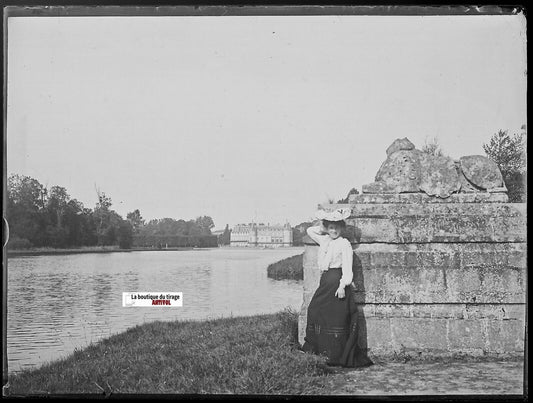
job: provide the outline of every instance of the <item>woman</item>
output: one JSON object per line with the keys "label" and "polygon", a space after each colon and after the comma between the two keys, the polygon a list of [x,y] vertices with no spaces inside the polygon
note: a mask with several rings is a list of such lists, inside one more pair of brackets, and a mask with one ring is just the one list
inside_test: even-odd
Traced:
{"label": "woman", "polygon": [[353,252],[350,242],[341,235],[346,225],[344,220],[350,215],[350,210],[344,209],[339,209],[332,212],[319,211],[316,217],[322,220],[322,225],[308,228],[307,233],[313,240],[319,244],[318,259],[318,266],[322,273],[319,286],[314,295],[308,307],[305,342],[302,347],[303,351],[319,354],[325,354],[328,358],[327,364],[332,366],[359,367],[371,365],[371,360],[366,356],[366,352],[359,347],[358,341],[357,311],[349,286],[353,279],[352,265],[353,261]]}

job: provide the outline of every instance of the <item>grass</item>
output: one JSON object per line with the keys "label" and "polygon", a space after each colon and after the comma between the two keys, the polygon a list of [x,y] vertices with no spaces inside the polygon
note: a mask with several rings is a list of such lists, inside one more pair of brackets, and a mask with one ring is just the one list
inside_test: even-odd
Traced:
{"label": "grass", "polygon": [[267,269],[267,276],[276,279],[288,279],[303,280],[303,254],[290,257],[269,265]]}
{"label": "grass", "polygon": [[276,314],[248,317],[228,318],[199,322],[156,322],[140,325],[75,352],[67,358],[10,376],[10,395],[83,394],[109,394],[113,393],[136,394],[142,393],[201,394],[285,394],[293,395],[327,393],[330,370],[325,364],[325,357],[301,353],[297,348],[297,314],[289,309]]}

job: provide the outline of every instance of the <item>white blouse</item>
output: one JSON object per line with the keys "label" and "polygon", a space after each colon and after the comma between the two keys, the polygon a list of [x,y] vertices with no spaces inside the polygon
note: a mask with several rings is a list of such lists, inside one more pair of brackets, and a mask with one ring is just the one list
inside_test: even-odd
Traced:
{"label": "white blouse", "polygon": [[307,233],[313,240],[319,244],[318,259],[318,266],[321,271],[325,271],[329,268],[337,268],[342,267],[342,276],[340,280],[340,286],[347,286],[352,282],[353,278],[352,266],[353,262],[353,250],[351,244],[346,238],[340,237],[334,240],[328,235],[322,233],[322,226],[316,226],[307,228]]}

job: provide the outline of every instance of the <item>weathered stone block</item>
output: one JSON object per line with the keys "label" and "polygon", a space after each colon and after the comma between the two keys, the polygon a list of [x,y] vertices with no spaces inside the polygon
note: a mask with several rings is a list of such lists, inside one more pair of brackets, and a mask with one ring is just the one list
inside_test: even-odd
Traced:
{"label": "weathered stone block", "polygon": [[[398,150],[389,155],[376,174],[374,187],[382,182],[384,188],[379,190],[389,190],[395,193],[406,192],[416,192],[420,190],[419,185],[421,174],[421,170],[418,155],[415,151]],[[365,191],[369,191],[370,187],[367,187]]]}
{"label": "weathered stone block", "polygon": [[413,305],[408,303],[404,304],[367,304],[363,305],[365,308],[364,312],[366,318],[374,317],[379,318],[386,318],[399,317],[408,318],[412,317],[412,311]]}
{"label": "weathered stone block", "polygon": [[[479,191],[475,193],[456,193],[447,198],[432,197],[424,193],[407,193],[385,194],[379,194],[365,193],[363,188],[363,194],[351,194],[349,197],[349,203],[358,205],[363,204],[394,204],[443,203],[508,203],[508,196],[505,191],[497,192],[487,192]],[[323,205],[325,207],[334,209],[337,204]]]}
{"label": "weathered stone block", "polygon": [[473,319],[478,320],[483,319],[500,320],[522,320],[525,315],[525,304],[515,304],[483,303],[479,304],[461,303],[436,304],[432,303],[424,304],[395,304],[373,303],[367,303],[361,305],[366,319],[375,318],[422,318],[445,319]]}
{"label": "weathered stone block", "polygon": [[413,316],[416,317],[428,317],[428,316],[434,319],[464,319],[464,311],[466,304],[458,304],[454,303],[452,304],[427,304],[417,305],[413,306]]}
{"label": "weathered stone block", "polygon": [[405,255],[405,266],[410,267],[423,267],[423,262],[421,258],[421,254],[419,252],[413,251],[406,251],[404,257]]}
{"label": "weathered stone block", "polygon": [[474,243],[450,244],[449,246],[460,253],[461,267],[476,266],[480,266],[484,265],[491,266],[507,265],[511,267],[526,267],[526,259],[527,247],[525,243],[480,243]]}
{"label": "weathered stone block", "polygon": [[525,206],[516,204],[501,205],[493,203],[479,205],[450,203],[436,203],[423,205],[405,204],[379,204],[357,205],[352,207],[352,216],[347,220],[347,224],[354,227],[357,237],[354,242],[365,243],[377,242],[388,243],[452,242],[526,242],[526,217]]}
{"label": "weathered stone block", "polygon": [[401,139],[397,139],[387,148],[386,152],[387,156],[389,156],[394,153],[401,150],[414,150],[415,148],[414,144],[409,140],[405,137]]}
{"label": "weathered stone block", "polygon": [[385,267],[390,268],[405,268],[405,253],[401,252],[395,253],[379,252],[375,252],[370,255],[370,267],[377,268]]}
{"label": "weathered stone block", "polygon": [[522,251],[516,249],[514,250],[508,250],[506,254],[505,254],[507,258],[507,262],[510,267],[526,267],[526,254]]}
{"label": "weathered stone block", "polygon": [[485,345],[484,334],[481,321],[473,319],[466,319],[462,320],[448,320],[448,337],[449,345],[458,350],[463,350],[478,349],[483,350]]}
{"label": "weathered stone block", "polygon": [[494,316],[502,320],[511,320],[515,319],[523,322],[526,314],[525,309],[525,304],[516,304],[510,305],[502,304],[494,305]]}
{"label": "weathered stone block", "polygon": [[319,285],[320,275],[321,274],[319,270],[317,260],[318,247],[316,244],[312,246],[308,245],[305,247],[303,258],[304,276],[303,289],[304,287],[304,293],[310,291],[314,292]]}
{"label": "weathered stone block", "polygon": [[488,158],[480,155],[472,155],[470,156],[464,156],[460,158],[461,169],[468,181],[474,185],[483,189],[495,188],[503,186],[503,177],[496,163]]}
{"label": "weathered stone block", "polygon": [[387,193],[392,194],[396,194],[397,192],[397,188],[390,184],[387,184],[383,182],[374,182],[369,184],[365,184],[362,186],[362,190],[364,193],[368,193],[372,194],[374,193],[383,194]]}
{"label": "weathered stone block", "polygon": [[483,189],[476,187],[470,182],[468,180],[465,176],[461,168],[461,166],[460,161],[455,161],[455,163],[460,180],[461,186],[460,190],[461,194],[464,193],[476,193],[484,191]]}
{"label": "weathered stone block", "polygon": [[444,351],[448,349],[447,332],[447,321],[442,319],[409,318],[390,318],[393,345],[401,348],[419,350],[425,350],[430,349],[436,351]]}
{"label": "weathered stone block", "polygon": [[377,303],[404,303],[408,302],[419,303],[447,303],[468,302],[472,303],[491,302],[523,303],[525,294],[525,263],[520,267],[508,265],[506,256],[510,254],[526,256],[526,244],[456,243],[440,244],[362,244],[354,245],[354,271],[355,294],[358,302]]}
{"label": "weathered stone block", "polygon": [[[393,348],[391,324],[389,318],[366,318],[365,321],[366,331],[366,340],[360,341],[360,345],[367,345],[370,350],[377,351],[388,351]],[[361,337],[365,337],[364,332]]]}
{"label": "weathered stone block", "polygon": [[419,152],[420,170],[421,175],[419,185],[419,189],[423,191],[430,196],[436,196],[440,198],[448,198],[452,193],[460,191],[461,183],[454,162],[451,158],[442,156],[436,156],[421,152]]}
{"label": "weathered stone block", "polygon": [[489,321],[487,324],[487,341],[488,349],[497,353],[518,352],[524,351],[524,336],[525,328],[523,320],[506,320],[504,321]]}
{"label": "weathered stone block", "polygon": [[404,267],[390,268],[385,266],[381,267],[376,267],[368,271],[365,276],[364,290],[356,289],[355,292],[357,300],[360,301],[359,294],[364,293],[366,298],[365,302],[370,303],[417,303],[433,301],[437,299],[444,302],[447,302],[447,289],[445,283],[445,279],[443,270],[432,269],[428,270]]}
{"label": "weathered stone block", "polygon": [[457,270],[447,271],[447,278],[448,298],[455,301],[477,303],[525,303],[525,291],[523,277],[525,274],[525,269],[521,269],[511,268],[507,266],[497,266],[481,267],[472,266]]}

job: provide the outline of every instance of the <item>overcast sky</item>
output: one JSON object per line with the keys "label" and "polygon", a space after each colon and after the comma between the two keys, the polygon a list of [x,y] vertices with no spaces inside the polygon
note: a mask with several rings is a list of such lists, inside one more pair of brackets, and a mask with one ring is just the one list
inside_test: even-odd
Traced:
{"label": "overcast sky", "polygon": [[7,158],[8,172],[32,176],[47,186],[60,185],[87,207],[95,207],[95,184],[113,200],[113,208],[124,217],[137,207],[145,219],[169,217],[187,219],[210,214],[218,229],[241,222],[299,223],[312,217],[318,202],[345,197],[349,189],[371,182],[386,156],[385,149],[397,138],[407,137],[420,149],[428,138],[437,137],[445,153],[452,158],[483,153],[482,144],[500,129],[518,132],[526,120],[526,51],[525,18],[521,16],[386,16],[90,17],[11,17],[8,21],[8,85]]}

